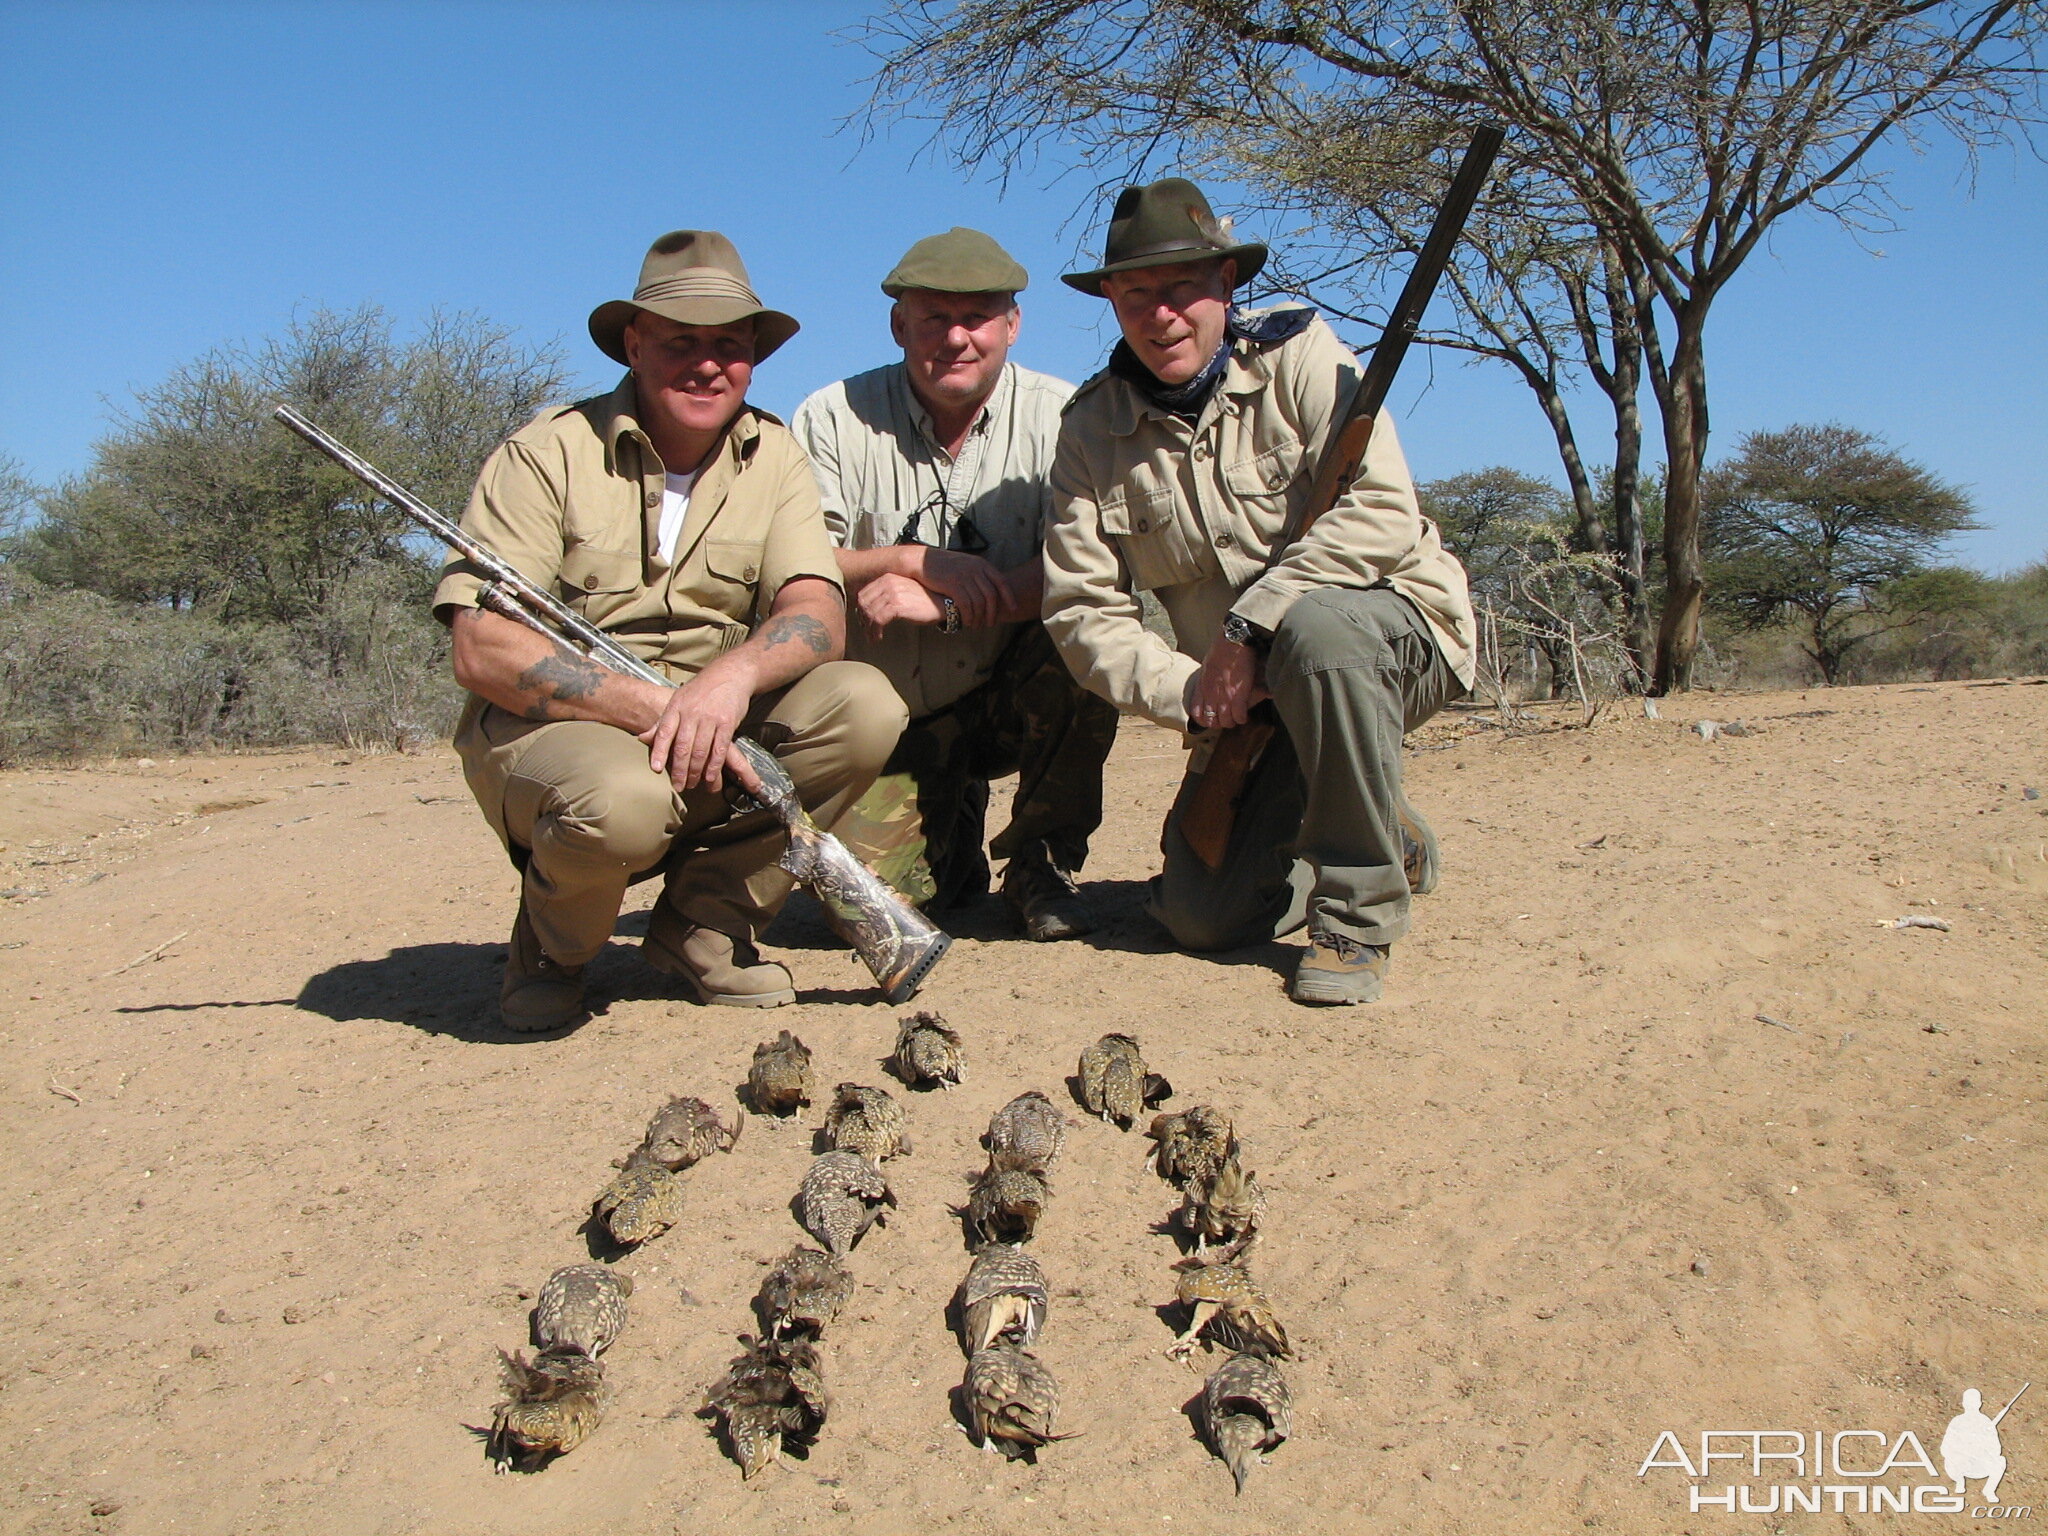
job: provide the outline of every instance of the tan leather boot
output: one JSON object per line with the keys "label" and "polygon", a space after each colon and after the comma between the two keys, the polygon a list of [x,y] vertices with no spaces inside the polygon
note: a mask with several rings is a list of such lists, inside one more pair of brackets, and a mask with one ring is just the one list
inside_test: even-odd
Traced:
{"label": "tan leather boot", "polygon": [[563,1028],[580,1021],[585,1016],[583,979],[584,967],[563,967],[543,952],[522,901],[511,937],[500,998],[501,1019],[506,1029],[522,1033],[544,1032]]}
{"label": "tan leather boot", "polygon": [[759,1008],[780,1006],[796,1001],[791,975],[780,963],[762,960],[750,939],[738,939],[707,926],[665,922],[657,914],[642,945],[643,958],[656,969],[688,980],[703,1004]]}
{"label": "tan leather boot", "polygon": [[1338,1005],[1370,1002],[1380,998],[1389,958],[1389,947],[1359,942],[1346,936],[1310,930],[1308,947],[1300,959],[1289,988],[1289,996],[1296,1002],[1315,1005]]}

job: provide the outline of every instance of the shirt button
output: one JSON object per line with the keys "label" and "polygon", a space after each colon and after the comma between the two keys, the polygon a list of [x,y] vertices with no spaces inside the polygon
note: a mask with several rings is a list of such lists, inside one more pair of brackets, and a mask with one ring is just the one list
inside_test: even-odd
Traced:
{"label": "shirt button", "polygon": [[751,583],[756,580],[757,574],[757,568],[752,565],[747,565],[743,571],[743,581]]}
{"label": "shirt button", "polygon": [[1148,520],[1144,519],[1138,519],[1135,525],[1136,531],[1141,534],[1150,532],[1150,524]]}
{"label": "shirt button", "polygon": [[645,496],[646,507],[653,508],[659,505],[661,500],[660,492],[649,490]]}
{"label": "shirt button", "polygon": [[1217,534],[1214,541],[1216,546],[1221,549],[1229,549],[1234,543],[1234,537],[1230,532],[1226,531]]}
{"label": "shirt button", "polygon": [[1206,440],[1196,443],[1194,450],[1194,457],[1198,460],[1206,460],[1210,455],[1211,450]]}
{"label": "shirt button", "polygon": [[598,577],[594,574],[584,576],[583,585],[586,590],[595,590],[598,584]]}

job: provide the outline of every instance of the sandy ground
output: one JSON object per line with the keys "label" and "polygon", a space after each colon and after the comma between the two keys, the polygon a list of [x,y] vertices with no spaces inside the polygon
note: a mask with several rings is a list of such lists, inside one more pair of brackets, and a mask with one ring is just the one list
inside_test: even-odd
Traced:
{"label": "sandy ground", "polygon": [[[763,1030],[788,1024],[815,1048],[817,1079],[878,1082],[897,1016],[798,908],[778,928],[803,998],[774,1016],[683,1005],[631,951],[643,887],[594,973],[597,1017],[564,1038],[516,1039],[490,1022],[515,885],[444,753],[412,758],[293,753],[0,774],[1,1438],[16,1448],[0,1488],[0,1528],[33,1533],[910,1532],[1927,1530],[2011,1525],[1962,1515],[1689,1513],[1684,1472],[1638,1468],[1666,1428],[1694,1453],[1700,1429],[1914,1432],[1930,1454],[1967,1385],[1996,1405],[2048,1368],[2042,1352],[2048,798],[2048,687],[1903,687],[1677,701],[1664,717],[1511,732],[1474,713],[1431,724],[1411,743],[1414,795],[1442,831],[1446,870],[1376,1007],[1310,1012],[1283,1000],[1288,944],[1209,959],[1171,954],[1137,907],[1180,752],[1156,729],[1127,727],[1111,767],[1108,823],[1088,872],[1110,922],[1091,943],[1012,942],[993,904],[953,924],[961,939],[923,998],[965,1031],[972,1069],[961,1091],[907,1097],[918,1146],[893,1168],[901,1212],[854,1253],[859,1296],[827,1344],[836,1411],[812,1454],[745,1486],[695,1410],[732,1351],[764,1264],[799,1237],[787,1207],[809,1153],[809,1129],[754,1122],[734,1152],[693,1172],[685,1222],[621,1264],[639,1283],[611,1368],[619,1402],[592,1442],[539,1475],[492,1477],[476,1434],[495,1398],[495,1351],[526,1342],[528,1296],[555,1265],[584,1257],[587,1204],[665,1094],[690,1091],[727,1105]],[[1029,1468],[975,1451],[948,1403],[963,1364],[943,1313],[967,1261],[953,1209],[988,1113],[1025,1086],[1061,1093],[1080,1048],[1108,1028],[1134,1031],[1178,1098],[1233,1108],[1273,1207],[1261,1274],[1298,1341],[1296,1434],[1237,1500],[1185,1414],[1201,1377],[1171,1360],[1169,1192],[1140,1162],[1141,1137],[1078,1125],[1038,1245],[1057,1294],[1040,1353],[1064,1383],[1067,1441]],[[2000,1501],[2048,1515],[2048,1378],[2002,1424],[2010,1470]],[[1723,1462],[1706,1490],[1818,1479]],[[1683,721],[1741,714],[1753,734],[1706,744]],[[1948,918],[1950,933],[1879,926],[1906,913]],[[1888,1486],[1938,1481],[1896,1462]]]}

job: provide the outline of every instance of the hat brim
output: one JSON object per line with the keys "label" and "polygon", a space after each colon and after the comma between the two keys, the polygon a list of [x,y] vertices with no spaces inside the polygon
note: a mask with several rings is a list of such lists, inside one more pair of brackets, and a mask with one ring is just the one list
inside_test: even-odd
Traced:
{"label": "hat brim", "polygon": [[630,367],[623,343],[625,329],[637,312],[644,311],[688,325],[722,325],[753,316],[756,322],[755,364],[764,361],[800,330],[799,322],[787,314],[738,298],[693,297],[651,301],[613,300],[598,306],[589,317],[588,327],[592,340],[608,358]]}
{"label": "hat brim", "polygon": [[1237,262],[1237,284],[1242,285],[1256,275],[1264,265],[1269,253],[1267,245],[1253,242],[1218,250],[1200,248],[1160,251],[1107,264],[1092,270],[1062,275],[1061,281],[1079,291],[1098,298],[1103,297],[1102,282],[1107,275],[1151,267],[1215,259],[1230,258]]}

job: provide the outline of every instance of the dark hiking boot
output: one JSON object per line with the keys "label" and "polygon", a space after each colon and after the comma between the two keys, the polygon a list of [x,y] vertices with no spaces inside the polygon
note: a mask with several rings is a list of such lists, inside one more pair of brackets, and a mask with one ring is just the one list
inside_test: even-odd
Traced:
{"label": "dark hiking boot", "polygon": [[1051,941],[1087,935],[1097,927],[1095,915],[1073,880],[1043,859],[1012,859],[1005,869],[1001,894],[1021,930],[1033,941]]}

